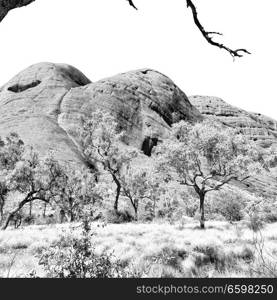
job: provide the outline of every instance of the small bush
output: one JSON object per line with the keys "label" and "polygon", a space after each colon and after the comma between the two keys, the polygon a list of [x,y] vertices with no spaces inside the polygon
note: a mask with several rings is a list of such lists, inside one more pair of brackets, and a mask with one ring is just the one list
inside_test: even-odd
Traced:
{"label": "small bush", "polygon": [[130,212],[126,210],[117,212],[114,210],[107,210],[104,214],[104,220],[106,223],[117,224],[126,223],[134,221],[134,217],[130,214]]}
{"label": "small bush", "polygon": [[58,218],[53,214],[52,215],[44,216],[46,217],[40,216],[36,217],[35,220],[35,224],[38,225],[49,225],[58,224],[59,222]]}
{"label": "small bush", "polygon": [[267,201],[270,203],[266,203],[263,208],[262,212],[264,220],[267,223],[273,223],[277,222],[277,212],[276,201]]}
{"label": "small bush", "polygon": [[196,198],[191,196],[187,196],[186,200],[184,202],[185,206],[185,210],[186,216],[190,217],[194,217],[197,212],[198,212],[199,208],[199,200]]}
{"label": "small bush", "polygon": [[261,215],[257,213],[252,213],[254,214],[250,215],[249,220],[247,224],[248,228],[253,231],[255,232],[259,231],[264,228],[264,221]]}
{"label": "small bush", "polygon": [[[216,270],[220,270],[225,268],[226,261],[226,257],[224,249],[222,245],[217,243],[214,241],[202,241],[204,242],[198,244],[194,246],[193,250],[195,253],[195,265],[198,267],[209,264],[213,264],[215,266]],[[201,254],[203,255],[198,255]]]}
{"label": "small bush", "polygon": [[264,217],[265,222],[268,223],[273,223],[277,222],[277,213],[275,212],[268,212],[270,213],[266,213]]}
{"label": "small bush", "polygon": [[29,250],[32,253],[36,255],[37,254],[41,255],[41,254],[49,248],[49,244],[47,242],[43,241],[37,241],[30,245]]}
{"label": "small bush", "polygon": [[241,253],[240,252],[240,256],[243,260],[248,261],[252,261],[254,258],[254,253],[252,249],[248,247],[244,247]]}
{"label": "small bush", "polygon": [[230,255],[237,259],[241,259],[247,262],[252,262],[255,256],[254,254],[254,250],[247,245],[242,245],[234,248],[232,248]]}
{"label": "small bush", "polygon": [[30,216],[26,216],[23,221],[25,223],[23,224],[30,225],[31,225],[35,223],[35,216],[33,215],[28,215]]}
{"label": "small bush", "polygon": [[217,200],[215,204],[216,208],[215,207],[216,212],[222,215],[226,220],[230,222],[234,222],[241,221],[243,218],[243,207],[244,209],[243,201],[241,195],[233,193],[227,192],[222,192],[221,195],[220,200]]}
{"label": "small bush", "polygon": [[173,248],[169,247],[165,247],[160,252],[153,256],[151,258],[152,263],[166,265],[171,267],[177,270],[180,270],[180,267],[181,263],[188,255],[187,251]]}
{"label": "small bush", "polygon": [[226,219],[227,220],[231,222],[240,221],[241,221],[243,217],[242,210],[242,206],[240,202],[234,201],[228,201],[224,203],[222,209],[221,207],[221,212],[222,214]]}
{"label": "small bush", "polygon": [[40,258],[40,263],[44,268],[48,277],[51,278],[118,278],[127,277],[127,273],[120,263],[112,254],[104,253],[100,255],[96,253],[95,248],[91,240],[92,238],[89,225],[85,222],[83,225],[83,230],[81,238],[72,237],[70,240],[68,238],[50,249]]}

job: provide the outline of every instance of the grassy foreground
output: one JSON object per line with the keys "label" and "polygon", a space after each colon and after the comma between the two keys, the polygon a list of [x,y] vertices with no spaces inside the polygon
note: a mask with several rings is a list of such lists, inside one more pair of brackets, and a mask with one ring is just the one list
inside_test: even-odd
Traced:
{"label": "grassy foreground", "polygon": [[[206,230],[200,230],[197,222],[189,218],[184,224],[151,223],[147,224],[134,223],[122,224],[111,224],[104,226],[100,223],[94,223],[92,227],[95,234],[92,238],[95,242],[97,252],[110,251],[125,265],[129,265],[135,274],[142,277],[256,277],[262,276],[267,277],[275,275],[270,273],[274,269],[277,255],[277,223],[269,224],[258,234],[253,233],[244,222],[233,224],[225,222],[207,222]],[[44,271],[38,263],[40,255],[55,242],[66,238],[74,232],[70,229],[75,228],[74,233],[78,236],[81,229],[79,224],[62,224],[64,225],[30,226],[15,230],[0,231],[0,277],[26,277],[34,269],[39,277],[44,277]]]}

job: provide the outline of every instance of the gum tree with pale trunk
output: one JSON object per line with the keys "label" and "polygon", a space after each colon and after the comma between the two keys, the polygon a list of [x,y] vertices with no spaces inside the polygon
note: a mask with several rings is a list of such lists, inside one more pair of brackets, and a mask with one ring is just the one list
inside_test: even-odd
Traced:
{"label": "gum tree with pale trunk", "polygon": [[[139,155],[139,150],[123,145],[124,132],[120,130],[114,117],[107,112],[101,110],[97,110],[90,115],[90,116],[83,119],[83,123],[80,130],[81,144],[82,152],[85,159],[90,165],[95,165],[97,170],[103,169],[105,173],[109,175],[116,187],[115,191],[114,208],[115,212],[118,213],[119,200],[122,189],[121,177],[125,167],[135,158]],[[100,171],[98,175],[102,175]]]}
{"label": "gum tree with pale trunk", "polygon": [[200,214],[200,228],[205,229],[205,202],[207,194],[218,191],[226,185],[235,182],[244,182],[252,176],[262,171],[262,158],[260,153],[254,142],[250,141],[244,136],[239,134],[233,129],[227,128],[212,121],[207,121],[193,125],[182,121],[177,124],[173,125],[172,131],[169,138],[156,147],[155,152],[158,163],[158,170],[164,176],[165,180],[172,180],[176,181],[182,185],[192,187],[198,196],[199,200]]}

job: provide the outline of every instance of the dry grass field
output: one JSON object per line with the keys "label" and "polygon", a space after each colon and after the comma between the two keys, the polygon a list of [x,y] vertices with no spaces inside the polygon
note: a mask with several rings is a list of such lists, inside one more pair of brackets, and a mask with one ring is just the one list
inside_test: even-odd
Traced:
{"label": "dry grass field", "polygon": [[[276,271],[277,251],[277,223],[267,224],[261,232],[256,234],[248,228],[245,222],[233,224],[213,221],[207,222],[206,230],[200,230],[198,222],[188,218],[183,224],[151,223],[146,224],[137,223],[104,225],[100,223],[93,223],[92,228],[95,234],[92,236],[98,253],[105,251],[110,252],[125,265],[132,269],[133,274],[142,277],[245,277],[274,276],[273,272]],[[44,269],[39,265],[39,259],[43,252],[56,242],[67,239],[74,234],[78,236],[81,229],[79,224],[31,226],[15,230],[0,231],[0,277],[25,277],[34,270],[39,277],[45,277]]]}

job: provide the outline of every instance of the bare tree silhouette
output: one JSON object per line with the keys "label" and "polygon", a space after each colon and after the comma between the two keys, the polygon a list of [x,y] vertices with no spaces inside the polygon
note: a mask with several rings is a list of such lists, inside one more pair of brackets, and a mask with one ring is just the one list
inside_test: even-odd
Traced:
{"label": "bare tree silhouette", "polygon": [[[224,34],[214,31],[206,31],[199,19],[197,9],[195,5],[192,0],[186,0],[187,9],[188,8],[190,8],[192,12],[194,22],[197,27],[201,33],[208,43],[214,46],[227,51],[233,58],[239,57],[243,57],[244,54],[252,54],[247,50],[242,48],[238,49],[234,49],[234,50],[221,43],[214,41],[213,38],[216,34],[221,36]],[[128,1],[132,7],[133,6],[136,10],[137,9],[132,0]]]}

